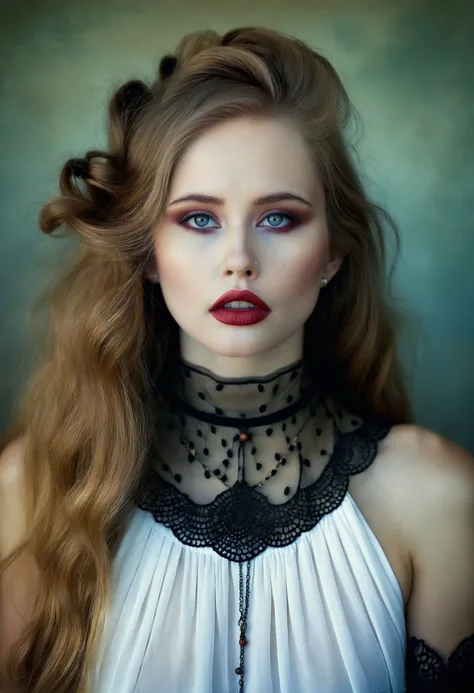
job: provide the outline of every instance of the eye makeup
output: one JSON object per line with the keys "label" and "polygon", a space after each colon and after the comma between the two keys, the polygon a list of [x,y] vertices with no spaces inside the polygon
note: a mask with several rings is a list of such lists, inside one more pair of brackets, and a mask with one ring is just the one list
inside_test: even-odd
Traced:
{"label": "eye makeup", "polygon": [[[287,232],[292,230],[297,227],[308,223],[313,214],[310,212],[300,213],[282,209],[271,210],[260,216],[256,224],[258,228],[268,229],[274,232]],[[188,230],[205,232],[217,229],[221,227],[213,214],[208,211],[200,210],[194,210],[187,213],[179,212],[173,212],[168,215],[169,220],[171,224],[178,225]],[[205,225],[201,226],[190,223],[199,216],[214,221],[215,225]],[[274,225],[270,222],[262,223],[272,217],[279,217],[286,222],[282,226]]]}

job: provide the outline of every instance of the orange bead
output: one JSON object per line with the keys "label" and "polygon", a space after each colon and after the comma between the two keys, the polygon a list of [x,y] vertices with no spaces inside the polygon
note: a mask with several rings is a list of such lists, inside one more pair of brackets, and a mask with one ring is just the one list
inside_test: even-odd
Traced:
{"label": "orange bead", "polygon": [[242,442],[247,442],[248,438],[248,434],[245,432],[241,432],[239,438],[241,443]]}

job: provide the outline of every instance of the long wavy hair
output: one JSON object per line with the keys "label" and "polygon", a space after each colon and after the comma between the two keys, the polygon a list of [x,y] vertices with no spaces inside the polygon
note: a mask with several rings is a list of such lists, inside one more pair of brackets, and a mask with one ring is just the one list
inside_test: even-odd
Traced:
{"label": "long wavy hair", "polygon": [[33,617],[11,650],[8,663],[9,677],[24,684],[30,693],[87,693],[95,666],[110,597],[113,560],[133,508],[133,498],[150,451],[153,409],[152,380],[163,371],[177,344],[178,328],[168,311],[159,288],[144,278],[153,258],[154,230],[162,215],[174,167],[188,144],[210,127],[227,119],[242,116],[286,118],[301,130],[324,184],[330,243],[345,257],[340,270],[321,295],[305,327],[304,359],[319,388],[355,413],[381,416],[395,424],[410,421],[411,414],[396,342],[400,315],[390,290],[385,231],[393,233],[398,249],[398,233],[389,215],[368,199],[360,180],[346,132],[353,112],[342,82],[327,59],[298,39],[269,29],[244,27],[221,36],[211,31],[186,35],[173,55],[162,58],[153,84],[131,79],[115,91],[108,106],[108,149],[88,151],[84,157],[66,161],[59,176],[59,194],[40,209],[39,226],[45,234],[71,233],[80,240],[75,255],[48,295],[47,339],[3,444],[20,435],[24,444],[23,477],[28,532],[23,543],[0,564],[2,572],[25,551],[32,555],[38,567],[38,593]]}

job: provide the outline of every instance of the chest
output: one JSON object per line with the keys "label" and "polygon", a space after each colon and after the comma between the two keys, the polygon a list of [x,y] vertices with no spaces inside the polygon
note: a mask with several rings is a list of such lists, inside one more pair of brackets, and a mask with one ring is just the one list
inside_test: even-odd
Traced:
{"label": "chest", "polygon": [[[378,566],[373,542],[357,529],[357,520],[351,503],[345,503],[325,521],[286,547],[270,548],[255,558],[250,565],[250,593],[246,658],[246,691],[274,690],[277,681],[281,690],[314,691],[314,680],[319,681],[323,692],[337,690],[343,693],[402,690],[403,685],[404,625],[403,613],[390,575]],[[221,693],[237,693],[238,683],[234,672],[239,660],[239,565],[222,558],[210,549],[187,546],[178,540],[171,530],[158,523],[147,513],[139,512],[123,542],[116,564],[115,599],[108,618],[107,648],[102,662],[97,690],[103,693],[119,690],[125,693],[153,693],[158,679],[166,690]]]}

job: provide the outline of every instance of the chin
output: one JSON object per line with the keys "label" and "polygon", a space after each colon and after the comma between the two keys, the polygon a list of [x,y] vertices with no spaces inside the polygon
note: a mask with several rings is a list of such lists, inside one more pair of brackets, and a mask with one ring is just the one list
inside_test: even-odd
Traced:
{"label": "chin", "polygon": [[277,355],[290,354],[299,354],[302,328],[297,324],[283,324],[279,323],[271,325],[264,321],[256,325],[245,327],[234,327],[215,324],[194,323],[191,328],[188,322],[187,329],[181,325],[181,335],[187,335],[185,351],[191,361],[200,361],[201,356],[207,361],[210,357],[257,359],[269,356],[273,361]]}

